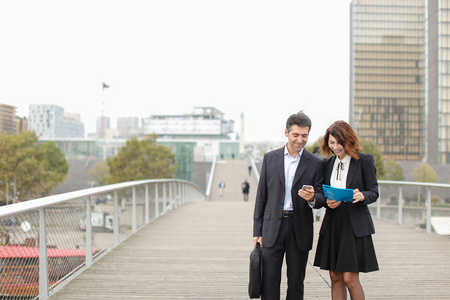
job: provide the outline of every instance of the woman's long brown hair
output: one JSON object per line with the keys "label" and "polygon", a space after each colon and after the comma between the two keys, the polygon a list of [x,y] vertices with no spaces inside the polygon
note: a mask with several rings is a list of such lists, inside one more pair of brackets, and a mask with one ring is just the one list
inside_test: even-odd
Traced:
{"label": "woman's long brown hair", "polygon": [[340,120],[335,122],[327,129],[322,141],[321,152],[324,156],[330,157],[334,152],[329,148],[328,144],[329,140],[329,136],[332,135],[336,140],[338,144],[342,145],[346,154],[357,160],[359,159],[360,153],[362,148],[356,133],[350,125],[344,121]]}

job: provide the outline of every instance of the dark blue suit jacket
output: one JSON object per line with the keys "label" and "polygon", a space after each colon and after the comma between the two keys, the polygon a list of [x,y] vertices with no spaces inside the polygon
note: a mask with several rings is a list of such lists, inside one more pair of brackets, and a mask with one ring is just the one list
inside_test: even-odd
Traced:
{"label": "dark blue suit jacket", "polygon": [[[365,201],[354,204],[352,203],[344,203],[348,206],[350,218],[354,233],[356,237],[363,237],[375,233],[373,221],[367,205],[376,201],[379,197],[378,186],[376,175],[376,169],[373,156],[370,154],[365,154],[361,153],[358,161],[352,158],[350,164],[346,184],[346,188],[353,189],[358,189],[365,195]],[[330,180],[336,156],[331,157],[323,160],[325,172],[324,182],[326,185],[330,185]],[[324,234],[329,224],[333,210],[325,205],[327,209],[320,231],[320,235]]]}
{"label": "dark blue suit jacket", "polygon": [[[253,237],[261,236],[263,247],[271,247],[275,242],[281,225],[285,194],[284,148],[284,147],[267,153],[264,158],[259,181],[255,203]],[[322,186],[323,182],[323,167],[321,159],[310,153],[304,149],[300,161],[295,174],[291,191],[286,191],[291,193],[293,204],[295,231],[298,247],[302,251],[307,251],[312,248],[313,236],[313,217],[312,210],[308,202],[299,196],[298,192],[304,184],[313,185],[315,190],[315,209],[324,205],[325,199]]]}

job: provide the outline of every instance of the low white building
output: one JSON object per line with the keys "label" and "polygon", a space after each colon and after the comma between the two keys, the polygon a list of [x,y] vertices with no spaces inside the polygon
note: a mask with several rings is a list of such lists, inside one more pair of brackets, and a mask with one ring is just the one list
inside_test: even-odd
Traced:
{"label": "low white building", "polygon": [[63,107],[51,104],[33,104],[29,106],[28,129],[36,132],[36,135],[41,138],[84,138],[85,136],[84,124],[80,120],[80,114],[66,114]]}
{"label": "low white building", "polygon": [[161,137],[169,137],[173,139],[181,138],[184,139],[192,139],[196,140],[204,138],[205,139],[230,139],[229,134],[234,132],[234,120],[225,120],[224,115],[221,111],[213,107],[196,107],[192,114],[174,115],[151,115],[150,117],[142,119],[142,128],[144,134],[155,134]]}

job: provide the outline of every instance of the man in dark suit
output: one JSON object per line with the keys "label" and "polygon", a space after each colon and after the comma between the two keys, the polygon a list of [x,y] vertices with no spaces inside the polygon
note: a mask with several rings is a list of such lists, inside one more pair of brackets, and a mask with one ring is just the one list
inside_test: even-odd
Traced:
{"label": "man in dark suit", "polygon": [[313,220],[312,207],[316,208],[323,207],[325,200],[322,189],[323,179],[323,170],[321,160],[305,149],[311,127],[311,120],[302,112],[290,116],[286,123],[285,134],[288,140],[284,147],[267,153],[264,157],[255,203],[254,216],[253,241],[254,247],[258,241],[262,247],[262,264],[263,274],[261,300],[275,300],[280,299],[281,272],[284,256],[286,255],[288,286],[286,299],[291,300],[303,299],[305,274],[309,250],[311,250],[313,241]]}

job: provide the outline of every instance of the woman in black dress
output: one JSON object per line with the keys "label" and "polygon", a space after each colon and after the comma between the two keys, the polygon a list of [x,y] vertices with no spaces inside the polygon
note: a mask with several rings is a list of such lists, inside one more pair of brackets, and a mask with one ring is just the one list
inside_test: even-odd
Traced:
{"label": "woman in black dress", "polygon": [[369,272],[378,270],[378,264],[371,235],[375,233],[374,225],[367,205],[376,201],[379,195],[374,160],[372,155],[360,153],[361,147],[357,135],[349,124],[343,121],[336,121],[326,131],[322,144],[322,154],[329,158],[324,159],[324,184],[339,188],[353,189],[353,202],[336,201],[327,199],[326,205],[326,213],[321,226],[314,264],[322,269],[329,270],[330,278],[332,283],[331,292],[333,300],[347,299],[347,288],[352,300],[360,300],[365,299],[364,292],[359,280],[359,272]]}

